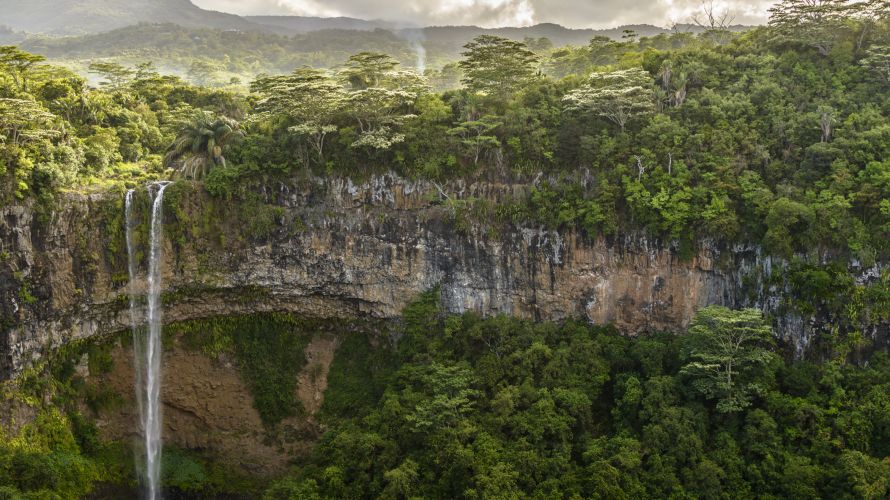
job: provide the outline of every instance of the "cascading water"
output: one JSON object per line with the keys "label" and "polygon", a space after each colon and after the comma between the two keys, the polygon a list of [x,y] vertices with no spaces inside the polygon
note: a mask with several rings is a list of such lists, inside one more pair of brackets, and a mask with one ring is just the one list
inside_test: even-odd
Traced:
{"label": "cascading water", "polygon": [[130,311],[134,340],[134,354],[136,370],[136,390],[145,457],[146,499],[153,500],[160,498],[161,431],[161,416],[160,400],[162,347],[161,342],[162,319],[161,296],[161,265],[163,241],[163,194],[170,182],[157,182],[149,185],[148,190],[152,201],[148,271],[147,316],[147,335],[139,335],[137,295],[135,289],[136,266],[133,239],[132,201],[134,192],[129,190],[126,197],[126,234],[130,283]]}
{"label": "cascading water", "polygon": [[[140,427],[145,420],[143,399],[144,387],[143,381],[144,363],[144,349],[145,345],[144,338],[140,336],[138,306],[136,286],[136,280],[137,266],[135,254],[135,246],[133,240],[133,231],[135,223],[133,217],[133,197],[136,191],[131,189],[126,192],[125,205],[125,231],[128,256],[129,292],[129,309],[134,349],[135,383],[136,399],[138,410]],[[144,432],[144,429],[140,428],[140,432]]]}
{"label": "cascading water", "polygon": [[165,182],[151,185],[158,190],[153,199],[150,232],[150,250],[148,272],[148,329],[147,348],[145,353],[146,367],[145,387],[146,391],[144,434],[146,457],[146,473],[148,485],[148,499],[153,500],[159,498],[161,447],[161,424],[160,397],[161,373],[161,331],[162,311],[160,302],[161,282],[160,264],[162,255],[163,217],[163,194],[169,183]]}

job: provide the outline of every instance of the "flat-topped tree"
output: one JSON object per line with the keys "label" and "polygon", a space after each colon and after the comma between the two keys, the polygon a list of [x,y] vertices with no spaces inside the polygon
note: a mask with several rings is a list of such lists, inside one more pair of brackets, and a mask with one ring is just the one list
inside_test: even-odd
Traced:
{"label": "flat-topped tree", "polygon": [[477,120],[473,120],[459,123],[457,126],[449,130],[447,134],[460,138],[460,143],[473,159],[474,165],[477,165],[480,157],[484,151],[495,149],[501,146],[498,138],[495,134],[495,130],[503,124],[496,116],[490,115],[486,115]]}
{"label": "flat-topped tree", "polygon": [[568,110],[590,112],[607,119],[620,127],[623,132],[629,121],[639,116],[651,113],[655,108],[652,77],[645,70],[638,68],[592,74],[584,85],[566,95],[564,99]]}
{"label": "flat-topped tree", "polygon": [[358,139],[350,145],[354,147],[368,147],[378,150],[389,149],[392,145],[405,141],[405,135],[397,131],[407,119],[415,116],[408,111],[418,97],[416,93],[404,91],[373,87],[350,93],[347,99],[347,112],[357,123],[360,134]]}
{"label": "flat-topped tree", "polygon": [[516,91],[535,77],[539,58],[523,43],[492,35],[480,35],[464,46],[463,59],[459,64],[464,73],[463,83],[471,91],[488,95],[503,96]]}
{"label": "flat-topped tree", "polygon": [[732,310],[721,306],[710,306],[700,310],[696,315],[686,338],[688,363],[680,371],[691,377],[693,387],[709,399],[717,400],[716,409],[721,412],[735,412],[749,406],[751,397],[761,389],[756,380],[763,368],[777,358],[771,350],[774,344],[771,328],[766,324],[760,311],[755,309]]}
{"label": "flat-topped tree", "polygon": [[845,0],[784,0],[769,9],[770,14],[769,25],[777,41],[803,44],[816,48],[821,55],[828,55],[832,49],[850,29],[850,20],[863,12],[862,5],[870,3]]}
{"label": "flat-topped tree", "polygon": [[[288,131],[304,138],[308,144],[315,152],[320,163],[324,163],[324,149],[326,136],[337,131],[336,118],[342,113],[346,100],[346,93],[340,85],[321,71],[309,68],[301,68],[288,75],[258,78],[251,86],[252,91],[262,96],[256,107],[257,117],[265,119],[279,117],[285,119],[289,125]],[[304,157],[303,161],[308,163],[308,157]]]}
{"label": "flat-topped tree", "polygon": [[25,92],[29,91],[28,84],[30,80],[31,74],[37,64],[47,60],[43,56],[26,52],[21,50],[15,46],[0,46],[0,69],[11,77],[18,90]]}
{"label": "flat-topped tree", "polygon": [[340,73],[344,81],[354,90],[362,90],[373,87],[380,87],[386,74],[395,70],[399,62],[387,54],[375,52],[362,52],[353,55],[348,59]]}
{"label": "flat-topped tree", "polygon": [[137,72],[134,70],[113,62],[94,62],[90,64],[88,69],[91,74],[96,74],[105,79],[99,84],[105,86],[117,89],[125,85],[134,78]]}
{"label": "flat-topped tree", "polygon": [[10,144],[19,147],[31,142],[43,139],[52,139],[62,135],[57,129],[58,117],[48,111],[38,102],[26,99],[17,99],[1,98],[0,103],[0,144]]}
{"label": "flat-topped tree", "polygon": [[886,84],[890,84],[890,45],[880,45],[870,47],[866,53],[866,57],[861,60],[860,64],[870,70],[875,77]]}

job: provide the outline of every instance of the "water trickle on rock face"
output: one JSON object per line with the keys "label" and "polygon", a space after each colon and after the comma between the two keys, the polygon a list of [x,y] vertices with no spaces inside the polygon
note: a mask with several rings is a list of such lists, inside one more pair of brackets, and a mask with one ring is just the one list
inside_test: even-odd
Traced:
{"label": "water trickle on rock face", "polygon": [[160,471],[162,446],[161,437],[161,410],[160,401],[162,344],[161,265],[163,245],[163,196],[169,182],[157,182],[149,185],[148,189],[151,200],[151,212],[149,257],[147,279],[148,284],[147,301],[147,335],[139,333],[137,296],[135,288],[136,273],[135,250],[133,240],[133,224],[132,203],[134,190],[128,191],[126,199],[126,240],[128,248],[128,266],[130,282],[130,312],[134,341],[134,355],[136,370],[136,389],[141,431],[144,445],[145,465],[146,499],[153,500],[160,498]]}
{"label": "water trickle on rock face", "polygon": [[134,349],[135,383],[136,399],[140,423],[140,432],[145,433],[142,424],[145,420],[144,399],[144,389],[143,374],[145,370],[144,362],[145,358],[144,354],[145,340],[140,334],[138,304],[136,284],[137,267],[133,237],[135,222],[133,216],[133,197],[136,191],[131,189],[126,192],[125,205],[125,230],[128,255],[129,295],[129,310]]}

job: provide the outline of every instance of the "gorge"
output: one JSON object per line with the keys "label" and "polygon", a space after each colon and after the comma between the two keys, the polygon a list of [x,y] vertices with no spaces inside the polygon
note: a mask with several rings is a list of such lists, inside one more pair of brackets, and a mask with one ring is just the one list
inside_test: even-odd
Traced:
{"label": "gorge", "polygon": [[[802,358],[828,318],[804,317],[782,307],[788,302],[784,285],[769,280],[782,263],[762,254],[756,246],[717,247],[705,241],[685,260],[670,243],[631,234],[610,238],[587,238],[578,232],[549,230],[538,227],[487,228],[483,220],[471,221],[469,229],[458,228],[434,185],[385,175],[362,182],[313,179],[300,184],[279,184],[266,189],[261,221],[238,220],[240,208],[213,201],[186,183],[174,185],[168,198],[171,228],[160,271],[164,281],[165,322],[257,311],[288,311],[315,317],[352,317],[393,318],[412,297],[439,284],[446,309],[452,312],[474,311],[484,315],[507,314],[539,320],[585,319],[596,324],[614,324],[626,334],[683,329],[701,305],[755,306],[771,314],[792,353]],[[0,235],[10,256],[1,298],[7,332],[2,368],[6,378],[21,371],[30,361],[67,342],[105,335],[128,328],[125,235],[121,234],[122,196],[115,194],[82,196],[72,195],[44,226],[27,205],[4,207]],[[529,186],[459,183],[449,187],[456,196],[498,204],[520,195]],[[853,261],[851,269],[863,284],[880,277],[881,264],[859,268]],[[877,325],[862,334],[884,345],[888,326]],[[37,304],[20,303],[21,282],[42,300]],[[145,211],[147,200],[135,200],[136,206]],[[146,242],[134,244],[145,256]]]}
{"label": "gorge", "polygon": [[[890,3],[850,0],[776,2],[765,26],[733,27],[708,3],[699,29],[571,31],[580,41],[564,39],[560,26],[354,30],[377,22],[217,15],[174,0],[184,25],[143,23],[109,32],[63,38],[1,30],[0,61],[0,498],[281,500],[458,498],[463,499],[780,498],[885,499],[890,490]],[[24,7],[18,24],[51,32],[105,29],[161,15],[136,0],[55,0]],[[220,19],[266,24],[272,33],[216,25]],[[345,30],[312,31],[310,26],[347,26]]]}

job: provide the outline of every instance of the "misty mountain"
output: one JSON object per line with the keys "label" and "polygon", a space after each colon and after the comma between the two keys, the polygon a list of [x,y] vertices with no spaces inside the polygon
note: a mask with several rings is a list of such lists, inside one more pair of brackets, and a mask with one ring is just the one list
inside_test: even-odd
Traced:
{"label": "misty mountain", "polygon": [[483,28],[474,26],[439,26],[427,27],[420,30],[402,30],[406,32],[419,32],[418,38],[432,44],[453,45],[462,45],[475,37],[483,34],[494,35],[521,41],[526,38],[548,38],[555,46],[572,45],[586,45],[594,36],[606,36],[613,39],[620,39],[626,30],[631,30],[640,36],[652,36],[670,31],[668,29],[650,25],[631,25],[599,30],[593,29],[573,29],[550,23],[544,23],[526,27]]}
{"label": "misty mountain", "polygon": [[284,35],[293,35],[324,30],[345,30],[370,31],[381,29],[392,31],[412,40],[425,40],[435,44],[451,45],[462,44],[480,34],[494,34],[515,39],[547,37],[556,45],[584,43],[597,34],[619,39],[624,29],[632,29],[641,36],[649,36],[664,32],[665,28],[649,25],[637,25],[605,30],[571,29],[548,23],[527,27],[485,28],[473,26],[435,26],[423,28],[410,28],[397,23],[380,20],[373,21],[344,17],[327,18],[292,16],[242,16],[206,10],[196,6],[189,0],[29,0],[24,8],[21,0],[0,0],[0,10],[3,14],[0,24],[9,28],[9,32],[22,32],[45,35],[86,35],[102,33],[138,24],[160,24],[171,23],[190,28],[203,28],[270,33]]}
{"label": "misty mountain", "polygon": [[88,34],[102,32],[140,23],[174,23],[187,27],[206,27],[220,29],[253,30],[264,29],[245,19],[235,15],[205,10],[194,5],[188,0],[26,0],[0,0],[1,24],[14,30],[37,34],[62,35]]}
{"label": "misty mountain", "polygon": [[[666,28],[649,25],[623,26],[607,30],[573,29],[549,23],[525,27],[484,28],[475,26],[438,26],[411,28],[385,21],[370,21],[345,17],[331,18],[288,16],[255,16],[243,17],[200,9],[188,0],[30,0],[26,8],[16,5],[22,0],[0,0],[0,8],[4,13],[0,26],[0,43],[20,44],[25,50],[44,55],[53,60],[73,62],[82,71],[94,59],[115,60],[127,65],[149,60],[166,71],[185,73],[196,59],[212,62],[224,74],[233,76],[288,72],[299,66],[336,67],[357,51],[368,50],[391,54],[407,66],[414,67],[421,52],[425,55],[424,65],[436,67],[459,58],[465,44],[480,34],[497,35],[517,40],[547,38],[556,46],[585,45],[596,35],[619,40],[627,29],[641,36],[652,36],[667,32]],[[681,31],[701,31],[697,26],[678,26]]]}
{"label": "misty mountain", "polygon": [[384,21],[374,21],[345,17],[334,17],[330,18],[278,15],[280,16],[244,16],[245,19],[266,29],[275,28],[279,31],[295,34],[326,30],[345,30],[372,31],[376,29],[383,29],[392,30],[398,28],[398,24]]}

